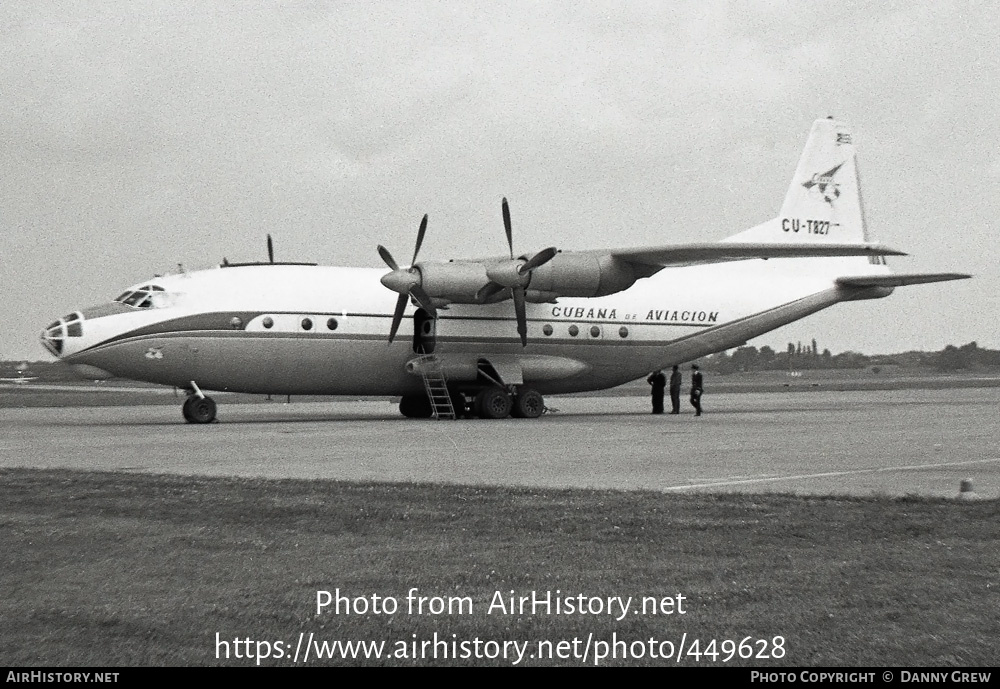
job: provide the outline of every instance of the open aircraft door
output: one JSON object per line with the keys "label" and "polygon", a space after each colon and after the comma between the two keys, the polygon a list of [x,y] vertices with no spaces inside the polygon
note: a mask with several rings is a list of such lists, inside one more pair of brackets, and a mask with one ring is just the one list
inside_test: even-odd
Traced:
{"label": "open aircraft door", "polygon": [[436,341],[436,319],[430,315],[427,311],[422,308],[418,308],[414,315],[414,328],[413,351],[418,354],[430,354],[434,352]]}

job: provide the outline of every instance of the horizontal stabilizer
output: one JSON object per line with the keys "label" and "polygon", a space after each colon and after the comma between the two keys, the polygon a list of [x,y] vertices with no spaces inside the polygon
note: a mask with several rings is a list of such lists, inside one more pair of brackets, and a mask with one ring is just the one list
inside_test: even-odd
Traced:
{"label": "horizontal stabilizer", "polygon": [[926,273],[924,274],[901,274],[870,276],[854,276],[837,278],[836,284],[848,287],[895,287],[971,278],[971,275],[954,273]]}
{"label": "horizontal stabilizer", "polygon": [[673,267],[750,259],[861,256],[902,256],[906,253],[875,243],[798,243],[728,242],[697,243],[608,251],[613,257],[629,263],[648,266]]}

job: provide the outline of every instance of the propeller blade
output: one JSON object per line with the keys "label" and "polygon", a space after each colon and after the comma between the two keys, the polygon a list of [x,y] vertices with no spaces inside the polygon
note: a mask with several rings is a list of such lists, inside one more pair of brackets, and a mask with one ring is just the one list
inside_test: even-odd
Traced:
{"label": "propeller blade", "polygon": [[509,207],[506,197],[502,198],[502,212],[504,225],[510,253],[510,258],[513,259],[512,231]]}
{"label": "propeller blade", "polygon": [[422,219],[421,223],[419,227],[413,257],[411,261],[411,266],[416,263],[416,260],[423,241],[428,221],[428,216],[426,213]]}
{"label": "propeller blade", "polygon": [[492,297],[506,288],[499,284],[492,282],[485,284],[477,293],[476,298],[477,303],[485,303]]}
{"label": "propeller blade", "polygon": [[415,285],[410,288],[410,296],[414,298],[421,308],[429,314],[431,318],[437,318],[437,310],[434,306],[434,302],[424,289],[424,288],[419,285]]}
{"label": "propeller blade", "polygon": [[433,318],[437,315],[436,309],[430,296],[420,287],[421,277],[420,269],[415,266],[424,238],[428,222],[428,215],[424,214],[418,230],[411,266],[407,269],[400,269],[389,250],[382,245],[378,245],[378,253],[382,259],[392,271],[381,278],[381,283],[388,288],[399,293],[390,330],[388,342],[392,343],[400,325],[405,311],[407,301],[411,298]]}
{"label": "propeller blade", "polygon": [[517,321],[517,330],[520,336],[523,347],[526,347],[527,341],[526,309],[525,302],[525,290],[521,287],[517,287],[512,290],[515,309],[515,313]]}
{"label": "propeller blade", "polygon": [[537,253],[520,267],[518,273],[523,276],[532,270],[550,261],[557,253],[556,247],[549,247]]}
{"label": "propeller blade", "polygon": [[400,294],[397,300],[396,306],[388,339],[388,343],[391,344],[399,328],[408,299],[408,295],[404,294]]}
{"label": "propeller blade", "polygon": [[381,245],[378,245],[378,252],[381,257],[388,267],[394,271],[398,270],[399,268],[388,249]]}
{"label": "propeller blade", "polygon": [[274,262],[274,253],[272,237],[269,233],[267,236],[267,248],[268,252],[269,262],[273,264]]}

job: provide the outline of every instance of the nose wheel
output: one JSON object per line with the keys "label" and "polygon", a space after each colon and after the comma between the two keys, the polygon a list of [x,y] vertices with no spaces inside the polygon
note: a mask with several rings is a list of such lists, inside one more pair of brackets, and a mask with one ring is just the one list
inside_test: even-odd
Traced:
{"label": "nose wheel", "polygon": [[193,394],[183,403],[182,412],[184,418],[188,423],[201,424],[205,424],[213,422],[216,418],[216,403],[209,397],[199,397]]}

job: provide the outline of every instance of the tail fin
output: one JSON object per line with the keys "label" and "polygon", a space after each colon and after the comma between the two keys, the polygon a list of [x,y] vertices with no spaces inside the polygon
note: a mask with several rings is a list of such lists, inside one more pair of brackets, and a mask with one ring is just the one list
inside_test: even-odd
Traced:
{"label": "tail fin", "polygon": [[[865,219],[854,147],[850,130],[844,123],[828,118],[815,121],[783,203],[778,217],[729,238],[725,241],[780,243],[867,243],[876,241],[868,231]],[[871,263],[885,263],[882,257],[870,257]]]}

